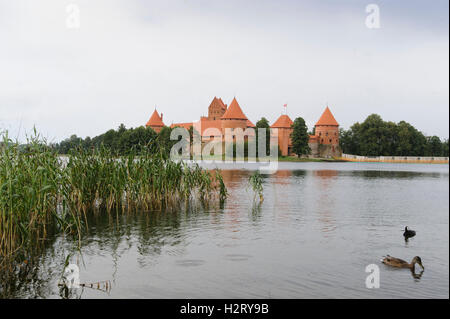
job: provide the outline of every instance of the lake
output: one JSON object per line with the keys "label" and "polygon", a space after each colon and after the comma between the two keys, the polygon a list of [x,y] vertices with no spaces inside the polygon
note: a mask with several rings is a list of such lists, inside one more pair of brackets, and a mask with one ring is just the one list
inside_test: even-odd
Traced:
{"label": "lake", "polygon": [[[276,174],[264,174],[264,201],[260,204],[254,201],[254,195],[248,185],[248,178],[255,166],[251,164],[222,165],[224,179],[230,195],[223,206],[215,205],[207,207],[197,204],[172,212],[140,212],[125,216],[92,215],[88,219],[89,233],[83,236],[81,252],[76,253],[74,240],[57,235],[46,243],[31,271],[2,280],[3,296],[14,298],[294,298],[449,298],[449,165],[360,163],[280,163]],[[70,252],[74,253],[70,261],[79,265],[81,282],[110,281],[109,289],[99,290],[90,288],[63,290],[58,288],[57,283],[62,273],[65,258]],[[415,276],[407,269],[391,269],[379,261],[386,254],[410,261],[415,256],[421,256],[425,270],[421,275],[418,268]],[[378,265],[380,272],[380,288],[366,289],[366,266],[370,264]],[[405,225],[417,231],[417,235],[406,242],[402,236]]]}

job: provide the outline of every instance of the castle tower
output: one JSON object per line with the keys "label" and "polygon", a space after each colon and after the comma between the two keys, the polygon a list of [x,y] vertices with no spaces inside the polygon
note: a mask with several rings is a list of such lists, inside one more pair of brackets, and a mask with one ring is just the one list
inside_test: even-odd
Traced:
{"label": "castle tower", "polygon": [[146,124],[146,127],[150,127],[157,133],[159,133],[164,126],[165,126],[162,120],[163,115],[162,113],[160,117],[159,115],[156,109],[155,109],[152,115],[149,120]]}
{"label": "castle tower", "polygon": [[223,116],[227,109],[227,107],[219,97],[219,99],[215,97],[214,98],[208,108],[208,120],[218,120]]}
{"label": "castle tower", "polygon": [[222,130],[224,133],[226,128],[231,128],[233,129],[238,128],[242,128],[244,131],[247,127],[247,123],[248,119],[247,118],[243,112],[236,99],[237,98],[233,98],[233,100],[228,108],[221,118],[221,124]]}
{"label": "castle tower", "polygon": [[287,156],[291,154],[291,149],[290,145],[292,145],[291,139],[290,135],[292,134],[293,130],[292,126],[293,122],[287,114],[282,114],[271,126],[271,128],[278,128],[278,142],[282,157],[283,156]]}
{"label": "castle tower", "polygon": [[331,145],[335,146],[339,145],[339,125],[328,107],[328,105],[325,110],[315,126],[315,136],[317,136],[319,144]]}

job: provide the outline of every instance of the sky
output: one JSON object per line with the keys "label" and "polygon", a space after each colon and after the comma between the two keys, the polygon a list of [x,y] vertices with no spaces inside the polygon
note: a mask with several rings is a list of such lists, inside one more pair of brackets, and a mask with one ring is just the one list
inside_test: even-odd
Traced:
{"label": "sky", "polygon": [[[0,0],[0,130],[8,130],[10,137],[21,140],[35,128],[50,142],[57,142],[74,134],[82,137],[98,135],[123,123],[129,128],[145,124],[155,108],[162,113],[165,124],[194,121],[207,114],[207,109],[214,96],[221,97],[228,105],[235,96],[245,113],[254,123],[264,115],[272,124],[284,110],[283,105],[287,103],[287,114],[292,118],[303,116],[310,130],[328,105],[342,128],[348,129],[354,122],[362,122],[369,114],[378,113],[384,120],[398,122],[404,119],[426,134],[449,138],[449,4],[447,0],[420,1],[330,0],[313,1],[249,0],[167,0],[161,1],[125,0]],[[365,21],[373,12],[365,12],[370,3],[379,7],[379,28],[369,28]]]}

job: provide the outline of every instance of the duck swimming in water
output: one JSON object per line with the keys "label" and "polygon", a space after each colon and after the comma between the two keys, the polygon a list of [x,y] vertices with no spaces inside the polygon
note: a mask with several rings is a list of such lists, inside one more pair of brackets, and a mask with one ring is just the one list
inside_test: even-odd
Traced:
{"label": "duck swimming in water", "polygon": [[409,237],[414,237],[416,234],[417,233],[413,230],[409,230],[407,226],[406,225],[403,235],[405,238],[406,239],[411,238]]}
{"label": "duck swimming in water", "polygon": [[392,257],[388,254],[382,261],[384,264],[395,267],[400,268],[408,268],[412,270],[414,270],[416,262],[424,271],[424,265],[423,267],[421,259],[419,256],[415,256],[410,263],[398,258]]}

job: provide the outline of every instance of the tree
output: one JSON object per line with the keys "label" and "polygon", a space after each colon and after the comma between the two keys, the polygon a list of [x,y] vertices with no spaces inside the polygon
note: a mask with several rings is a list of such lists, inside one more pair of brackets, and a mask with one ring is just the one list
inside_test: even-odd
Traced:
{"label": "tree", "polygon": [[424,135],[416,129],[410,124],[404,121],[402,121],[397,124],[398,130],[398,146],[395,155],[402,156],[424,156],[426,152],[426,147],[427,141]]}
{"label": "tree", "polygon": [[[441,143],[438,137],[426,138],[423,133],[419,131],[410,124],[404,121],[397,123],[383,121],[380,116],[376,114],[372,114],[362,123],[356,123],[347,131],[340,129],[340,144],[344,153],[366,156],[426,156],[432,153],[438,154],[442,154],[442,145],[440,150],[439,143]],[[430,143],[434,143],[432,147]]]}
{"label": "tree", "polygon": [[259,150],[258,143],[258,136],[259,138],[258,132],[260,128],[266,130],[266,141],[265,145],[266,154],[264,155],[270,155],[270,125],[268,120],[264,117],[262,117],[256,124],[256,153],[258,156],[258,148]]}
{"label": "tree", "polygon": [[367,156],[371,156],[386,155],[383,150],[383,146],[386,142],[386,135],[384,122],[378,114],[372,114],[366,118],[366,119],[361,125],[359,129],[359,140],[364,141],[360,145],[361,155]]}
{"label": "tree", "polygon": [[118,130],[117,130],[119,134],[121,134],[126,131],[126,127],[125,126],[123,123],[121,123],[118,128]]}
{"label": "tree", "polygon": [[434,157],[441,156],[443,152],[443,145],[439,137],[435,136],[433,136],[427,138],[427,154],[425,155],[432,156],[436,156]]}
{"label": "tree", "polygon": [[355,138],[353,130],[349,129],[350,130],[346,130],[340,127],[339,132],[339,140],[340,146],[343,152],[343,153],[350,154],[355,154],[359,153],[357,149],[357,145],[355,142]]}
{"label": "tree", "polygon": [[442,151],[441,156],[448,157],[449,155],[449,139],[446,139],[442,144]]}
{"label": "tree", "polygon": [[86,150],[88,150],[92,148],[92,141],[90,137],[88,135],[82,142],[83,148]]}
{"label": "tree", "polygon": [[309,140],[308,130],[306,125],[304,119],[300,117],[297,117],[292,125],[293,131],[291,135],[293,148],[293,152],[299,157],[302,155],[310,154],[311,150],[308,144]]}
{"label": "tree", "polygon": [[171,150],[172,146],[178,142],[179,141],[176,141],[170,140],[170,136],[172,129],[168,127],[164,126],[159,133],[157,139],[157,143],[161,151],[167,155],[169,155]]}
{"label": "tree", "polygon": [[259,128],[270,128],[270,125],[268,120],[264,117],[263,117],[258,121],[256,123],[256,127]]}

